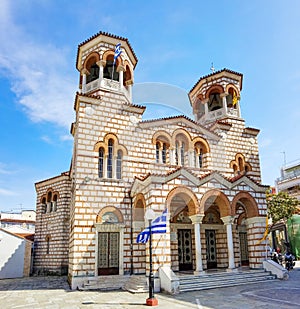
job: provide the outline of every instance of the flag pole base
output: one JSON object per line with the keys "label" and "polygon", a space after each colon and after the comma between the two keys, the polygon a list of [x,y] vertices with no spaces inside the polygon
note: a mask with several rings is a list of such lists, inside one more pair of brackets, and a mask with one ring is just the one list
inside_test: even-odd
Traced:
{"label": "flag pole base", "polygon": [[150,298],[146,299],[146,305],[149,306],[157,306],[158,304],[158,300],[155,298]]}

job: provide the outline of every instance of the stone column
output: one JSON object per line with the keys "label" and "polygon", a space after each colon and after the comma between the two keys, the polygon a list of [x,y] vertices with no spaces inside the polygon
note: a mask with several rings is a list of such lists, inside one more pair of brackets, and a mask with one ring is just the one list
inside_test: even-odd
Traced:
{"label": "stone column", "polygon": [[219,96],[222,98],[222,102],[224,113],[227,114],[227,95],[229,94],[225,93],[223,93]]}
{"label": "stone column", "polygon": [[83,69],[82,72],[82,92],[83,94],[86,93],[86,81],[87,75],[89,72],[85,69]]}
{"label": "stone column", "polygon": [[173,165],[175,165],[175,150],[174,148],[170,148],[169,151],[170,164]]}
{"label": "stone column", "polygon": [[203,273],[202,253],[201,238],[201,233],[200,235],[201,227],[201,223],[204,216],[204,214],[197,214],[189,217],[191,219],[194,226],[195,239],[195,243],[196,263],[196,268],[194,272],[195,276],[196,275]]}
{"label": "stone column", "polygon": [[178,149],[176,144],[176,146],[175,146],[177,149],[178,163],[179,167],[180,166],[182,165],[181,158],[181,153],[182,141],[179,141],[178,144]]}
{"label": "stone column", "polygon": [[126,83],[128,94],[128,98],[131,103],[132,101],[132,84],[134,84],[130,81],[127,81]]}
{"label": "stone column", "polygon": [[206,99],[202,102],[204,103],[205,113],[205,118],[207,121],[208,117],[209,111],[208,109],[208,105],[209,99]]}
{"label": "stone column", "polygon": [[226,226],[227,238],[228,256],[228,270],[231,270],[235,268],[234,255],[233,239],[232,230],[232,225],[234,218],[235,217],[229,216],[225,216],[227,217],[222,217],[221,219],[224,223]]}
{"label": "stone column", "polygon": [[188,165],[189,167],[193,167],[195,166],[194,153],[194,149],[189,149],[188,152]]}
{"label": "stone column", "polygon": [[103,178],[107,178],[108,173],[107,172],[107,160],[108,156],[106,155],[104,155],[103,162]]}
{"label": "stone column", "polygon": [[123,79],[124,75],[125,67],[121,65],[120,64],[117,68],[117,72],[119,72],[119,89],[122,90],[123,88]]}
{"label": "stone column", "polygon": [[99,67],[99,85],[100,87],[103,79],[103,71],[106,64],[106,61],[102,60],[101,60],[96,63]]}
{"label": "stone column", "polygon": [[118,178],[116,176],[116,166],[117,156],[113,156],[112,165],[112,178],[114,179]]}

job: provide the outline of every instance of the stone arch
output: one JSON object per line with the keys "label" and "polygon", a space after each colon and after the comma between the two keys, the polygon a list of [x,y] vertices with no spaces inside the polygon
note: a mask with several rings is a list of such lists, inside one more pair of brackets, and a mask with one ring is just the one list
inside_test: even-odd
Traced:
{"label": "stone arch", "polygon": [[[113,61],[114,59],[114,50],[108,50],[104,52],[102,56],[102,60],[106,62],[109,61]],[[116,67],[118,67],[121,63],[122,65],[122,58],[120,57],[119,56],[116,60]]]}
{"label": "stone arch", "polygon": [[232,212],[234,216],[236,213],[237,207],[237,203],[240,202],[242,203],[245,209],[246,213],[246,217],[249,218],[254,217],[258,217],[259,215],[259,211],[258,206],[255,200],[251,194],[245,191],[242,191],[235,195],[235,196],[232,202]]}
{"label": "stone arch", "polygon": [[126,59],[124,62],[124,66],[125,70],[124,73],[124,77],[123,82],[124,86],[127,86],[133,84],[133,71],[130,65]]}
{"label": "stone arch", "polygon": [[235,174],[239,173],[243,173],[248,172],[252,170],[252,167],[250,163],[246,162],[245,157],[242,153],[238,153],[235,155],[235,159],[230,162],[230,168],[232,168]]}
{"label": "stone arch", "polygon": [[127,149],[125,146],[119,144],[119,141],[117,136],[113,133],[108,133],[104,136],[103,141],[98,141],[94,146],[94,151],[98,152],[101,147],[104,148],[104,153],[108,153],[108,142],[111,138],[113,140],[114,144],[114,156],[118,156],[117,155],[118,150],[121,150],[123,154],[123,156],[128,154]]}
{"label": "stone arch", "polygon": [[105,223],[102,219],[105,214],[108,213],[113,213],[119,221],[115,223],[123,223],[124,221],[122,213],[121,214],[120,210],[113,206],[106,206],[102,208],[97,215],[96,219],[96,223]]}
{"label": "stone arch", "polygon": [[[188,206],[189,217],[190,216],[198,213],[199,207],[198,199],[197,198],[193,192],[189,189],[183,186],[178,186],[180,187],[173,188],[168,194],[166,200],[166,205],[170,213],[170,217],[172,217],[182,210],[185,206]],[[172,201],[176,196],[178,197],[185,202],[185,205],[179,209],[177,209],[177,211],[173,209],[171,209],[171,205]],[[176,211],[177,212],[175,214],[174,211]]]}
{"label": "stone arch", "polygon": [[229,94],[230,93],[233,91],[235,91],[236,95],[239,96],[240,92],[238,88],[234,85],[230,83],[231,84],[227,84],[225,88],[225,92]]}
{"label": "stone arch", "polygon": [[206,91],[205,96],[205,97],[207,100],[212,92],[216,92],[220,94],[225,92],[224,91],[224,90],[222,86],[220,85],[213,85]]}
{"label": "stone arch", "polygon": [[185,139],[183,140],[187,142],[187,150],[192,148],[191,142],[191,138],[190,133],[185,130],[180,128],[178,129],[177,129],[173,132],[171,140],[172,146],[175,147],[176,141],[178,138]]}
{"label": "stone arch", "polygon": [[204,146],[204,153],[206,153],[210,152],[210,148],[208,143],[205,139],[200,137],[197,137],[193,139],[192,142],[193,146],[194,146],[198,143],[199,143]]}
{"label": "stone arch", "polygon": [[146,205],[146,203],[144,195],[142,193],[138,193],[135,198],[134,204],[133,215],[133,221],[144,221],[144,217]]}
{"label": "stone arch", "polygon": [[100,60],[100,56],[99,53],[95,52],[93,52],[87,56],[84,62],[83,67],[85,69],[89,71],[90,73],[90,69],[92,65],[96,63]]}
{"label": "stone arch", "polygon": [[157,144],[155,143],[158,141],[166,142],[169,146],[171,143],[171,137],[168,132],[161,130],[158,131],[153,134],[152,141],[153,144]]}
{"label": "stone arch", "polygon": [[230,216],[233,214],[232,213],[229,200],[226,195],[222,192],[218,190],[214,189],[212,189],[204,194],[201,199],[200,204],[200,209],[199,214],[204,214],[205,212],[210,206],[207,205],[207,203],[211,203],[210,204],[214,203],[218,206],[220,213],[220,217]]}

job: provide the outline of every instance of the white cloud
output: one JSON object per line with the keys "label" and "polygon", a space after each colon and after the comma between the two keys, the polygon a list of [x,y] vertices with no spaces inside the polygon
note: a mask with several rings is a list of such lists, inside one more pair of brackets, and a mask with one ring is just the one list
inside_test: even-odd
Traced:
{"label": "white cloud", "polygon": [[16,195],[16,193],[10,190],[5,189],[1,188],[0,189],[0,196],[12,196]]}
{"label": "white cloud", "polygon": [[2,43],[0,46],[0,73],[11,81],[11,89],[16,95],[18,101],[24,108],[31,120],[36,122],[43,121],[48,121],[68,128],[74,117],[72,110],[72,106],[76,89],[75,78],[68,72],[67,51],[48,44],[41,44],[36,42],[21,28],[13,21],[12,9],[8,1],[1,2],[0,25],[0,35]]}

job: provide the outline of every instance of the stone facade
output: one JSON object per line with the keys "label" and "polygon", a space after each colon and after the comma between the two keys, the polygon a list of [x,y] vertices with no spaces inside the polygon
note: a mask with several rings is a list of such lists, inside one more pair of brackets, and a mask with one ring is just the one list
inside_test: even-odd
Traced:
{"label": "stone facade", "polygon": [[37,274],[67,274],[68,264],[69,231],[70,225],[69,223],[70,207],[71,183],[69,175],[69,171],[58,176],[35,184],[37,195],[36,220],[36,225],[34,243],[34,257],[33,272]]}
{"label": "stone facade", "polygon": [[[153,234],[153,263],[154,275],[158,277],[158,269],[162,266],[170,267],[174,271],[192,271],[200,273],[210,268],[234,269],[242,265],[247,265],[252,268],[261,268],[264,257],[264,248],[260,242],[265,230],[266,201],[265,196],[266,187],[262,185],[257,140],[259,130],[247,127],[241,113],[239,100],[242,87],[242,74],[225,69],[200,78],[188,94],[196,120],[181,116],[145,121],[141,118],[146,108],[132,103],[133,74],[137,59],[127,39],[101,32],[79,45],[77,59],[77,68],[80,72],[80,93],[76,93],[75,104],[76,118],[70,130],[74,138],[73,156],[70,172],[57,177],[37,183],[37,233],[35,269],[59,269],[60,265],[68,265],[69,281],[73,289],[81,286],[86,279],[105,276],[149,273],[149,244],[136,244],[136,236],[148,225],[144,220],[145,209],[151,208],[159,215],[167,208],[169,217],[166,234]],[[62,238],[57,240],[65,250],[68,242],[68,250],[51,252],[48,239],[53,239],[58,231]],[[113,67],[114,48],[120,41],[122,53]],[[47,199],[49,192],[56,197],[56,211],[47,213],[54,207],[49,205]]]}

